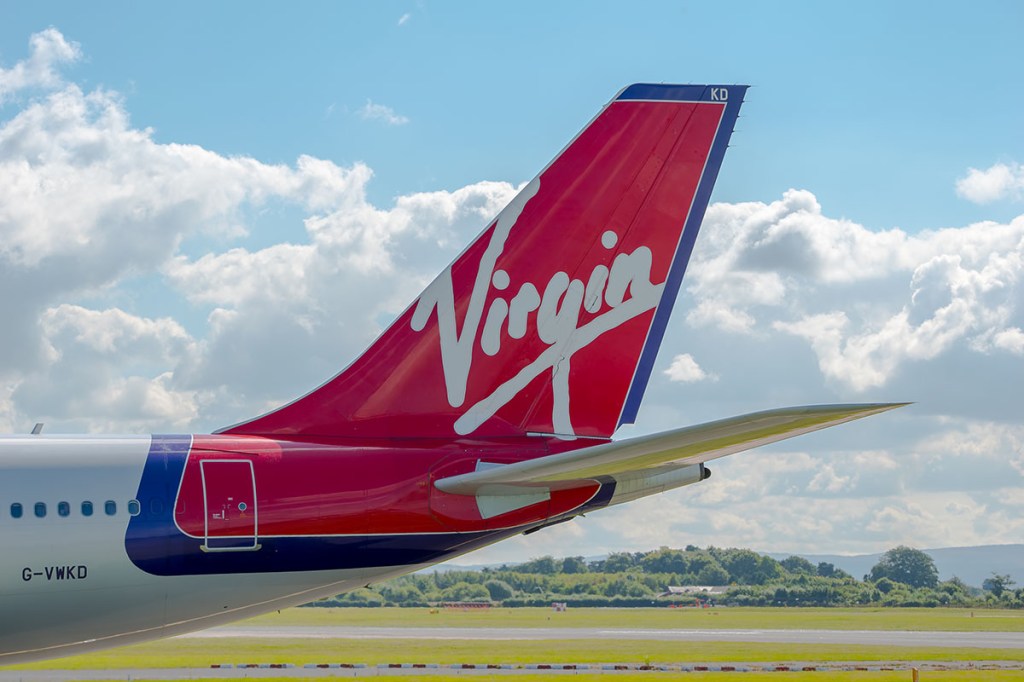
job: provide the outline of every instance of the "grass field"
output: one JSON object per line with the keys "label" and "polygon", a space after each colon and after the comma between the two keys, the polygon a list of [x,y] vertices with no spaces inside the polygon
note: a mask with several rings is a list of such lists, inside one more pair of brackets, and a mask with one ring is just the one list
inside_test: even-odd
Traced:
{"label": "grass field", "polygon": [[442,663],[524,664],[529,663],[614,663],[747,662],[779,663],[789,661],[949,661],[1024,660],[1024,651],[1002,649],[908,648],[885,646],[799,645],[721,642],[687,643],[631,640],[465,641],[400,640],[283,639],[264,640],[235,638],[228,640],[188,639],[166,640],[97,653],[14,667],[10,669],[45,669],[206,668],[215,663],[292,663],[300,666],[307,663]]}
{"label": "grass field", "polygon": [[[1024,661],[1024,650],[964,648],[909,648],[886,646],[811,645],[716,642],[615,641],[611,640],[461,641],[345,639],[180,638],[11,668],[16,669],[104,670],[181,668],[204,669],[212,664],[277,663],[364,663],[371,666],[381,663],[652,663],[686,663],[749,662],[753,663],[887,661],[897,663],[920,661]],[[1024,628],[1024,613],[1003,611],[971,611],[944,609],[661,609],[579,609],[557,614],[546,609],[497,609],[475,612],[416,609],[294,609],[253,619],[246,624],[283,625],[340,625],[438,627],[613,627],[658,629],[669,628],[795,628],[889,630],[1018,631]],[[892,672],[724,673],[614,673],[614,680],[656,679],[717,680],[723,682],[762,679],[795,682],[910,680],[909,670]],[[1024,680],[1024,671],[973,671],[924,671],[921,681]],[[466,678],[454,675],[402,676],[403,680],[441,681]],[[516,680],[551,680],[549,675],[521,674]],[[610,679],[607,675],[579,673],[573,679]]]}
{"label": "grass field", "polygon": [[[890,672],[820,673],[616,673],[612,676],[582,673],[571,677],[574,682],[653,682],[657,680],[691,680],[699,682],[908,682],[911,673],[905,671]],[[978,671],[940,671],[921,674],[921,682],[1018,682],[1024,679],[1024,672],[1004,671],[984,671],[984,677],[979,677]],[[404,682],[465,682],[467,677],[463,675],[403,675],[398,679]],[[513,682],[553,682],[550,674],[531,675],[527,673],[509,678]],[[295,682],[295,678],[260,678],[260,682]],[[190,682],[224,682],[222,678],[190,678]],[[469,679],[488,679],[482,677]]]}
{"label": "grass field", "polygon": [[1024,631],[1024,611],[998,610],[869,608],[861,609],[815,608],[769,608],[671,609],[662,607],[617,609],[609,608],[573,609],[559,613],[543,608],[467,610],[443,610],[388,608],[297,608],[249,619],[248,624],[281,625],[329,625],[411,627],[605,627],[661,629],[780,629],[879,630],[1014,632]]}

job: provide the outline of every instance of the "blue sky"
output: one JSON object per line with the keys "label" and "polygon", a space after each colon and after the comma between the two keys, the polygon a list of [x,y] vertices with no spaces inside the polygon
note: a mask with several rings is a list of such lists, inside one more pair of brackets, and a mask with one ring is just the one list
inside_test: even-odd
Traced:
{"label": "blue sky", "polygon": [[623,85],[638,81],[748,83],[749,90],[636,431],[652,431],[769,407],[800,403],[915,400],[914,408],[721,463],[706,484],[490,549],[480,559],[711,543],[778,551],[878,551],[899,543],[938,546],[1020,541],[1024,528],[1024,430],[1018,386],[1024,375],[1024,168],[1024,80],[1018,55],[1024,8],[1017,2],[824,4],[809,2],[480,3],[423,1],[362,3],[1,3],[0,10],[0,311],[5,317],[0,364],[0,427],[21,432],[44,420],[48,431],[206,431],[248,417],[303,393],[343,366]]}
{"label": "blue sky", "polygon": [[[80,84],[122,92],[136,126],[154,128],[157,141],[187,141],[221,153],[251,155],[269,163],[289,163],[303,153],[345,164],[365,160],[376,172],[368,191],[377,202],[417,190],[453,189],[484,178],[517,180],[531,176],[620,86],[633,81],[739,82],[753,85],[717,196],[720,200],[766,200],[791,187],[810,187],[830,211],[877,228],[899,226],[912,230],[1011,215],[1003,208],[980,210],[947,191],[964,169],[1022,157],[1024,132],[1018,118],[1024,102],[1017,47],[1024,22],[1024,9],[1016,2],[953,3],[645,2],[634,8],[623,3],[309,2],[293,5],[259,2],[201,4],[101,3],[100,10],[74,2],[12,3],[0,28],[0,53],[8,63],[22,55],[27,35],[52,25],[81,45],[86,58],[67,72]],[[389,107],[410,121],[403,126],[369,125],[354,115],[368,100]]]}

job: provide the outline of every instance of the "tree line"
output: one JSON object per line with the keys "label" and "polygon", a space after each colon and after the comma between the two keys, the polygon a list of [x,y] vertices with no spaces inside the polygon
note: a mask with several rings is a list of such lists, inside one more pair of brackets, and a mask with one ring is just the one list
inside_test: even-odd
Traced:
{"label": "tree line", "polygon": [[665,594],[669,586],[728,586],[727,591],[712,598],[716,604],[738,606],[809,606],[984,607],[1021,608],[1024,604],[1024,589],[1015,589],[1011,576],[994,573],[980,588],[969,586],[956,577],[940,583],[934,561],[924,552],[901,545],[888,551],[862,580],[827,562],[815,564],[795,555],[779,561],[747,549],[689,546],[684,549],[663,548],[647,552],[616,552],[603,559],[588,561],[578,555],[560,559],[545,555],[520,564],[469,570],[435,571],[408,575],[310,605],[315,606],[426,606],[456,602],[488,602],[508,607],[548,605],[553,602],[564,602],[571,606],[615,606],[694,605],[696,595]]}

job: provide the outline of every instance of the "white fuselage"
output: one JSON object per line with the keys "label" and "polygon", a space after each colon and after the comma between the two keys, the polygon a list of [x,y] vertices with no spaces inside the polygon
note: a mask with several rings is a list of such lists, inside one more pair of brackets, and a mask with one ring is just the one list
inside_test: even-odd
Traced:
{"label": "white fuselage", "polygon": [[[236,575],[154,576],[138,568],[125,553],[125,535],[151,441],[150,437],[62,438],[33,436],[0,438],[0,665],[70,654],[199,629],[271,609],[303,603],[409,570],[397,567],[250,574],[240,581]],[[83,515],[83,502],[92,504],[92,515]],[[20,519],[12,515],[12,505],[21,505]]]}

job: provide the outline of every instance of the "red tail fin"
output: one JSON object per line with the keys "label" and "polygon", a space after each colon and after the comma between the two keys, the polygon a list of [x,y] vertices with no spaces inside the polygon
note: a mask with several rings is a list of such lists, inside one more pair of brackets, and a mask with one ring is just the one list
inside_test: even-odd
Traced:
{"label": "red tail fin", "polygon": [[745,91],[744,86],[639,85],[626,88],[534,179],[359,359],[332,380],[295,402],[223,432],[270,435],[400,437],[499,436],[532,432],[607,437],[635,416]]}

